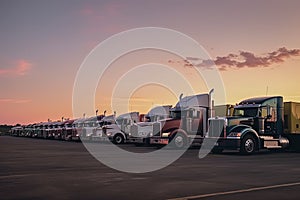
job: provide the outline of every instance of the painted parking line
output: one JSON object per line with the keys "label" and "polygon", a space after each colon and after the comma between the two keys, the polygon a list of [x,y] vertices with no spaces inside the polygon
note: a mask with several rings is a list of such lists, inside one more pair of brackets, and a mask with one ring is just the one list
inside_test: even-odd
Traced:
{"label": "painted parking line", "polygon": [[5,179],[18,178],[32,176],[37,174],[16,174],[14,175],[8,175],[0,176],[0,180]]}
{"label": "painted parking line", "polygon": [[220,192],[205,194],[190,196],[176,198],[168,199],[171,200],[186,200],[197,199],[209,197],[225,195],[232,194],[242,193],[247,192],[257,191],[264,190],[272,189],[276,188],[287,187],[300,185],[300,182],[296,182],[294,183],[290,183],[274,185],[269,186],[257,187],[245,189],[237,190],[230,191]]}

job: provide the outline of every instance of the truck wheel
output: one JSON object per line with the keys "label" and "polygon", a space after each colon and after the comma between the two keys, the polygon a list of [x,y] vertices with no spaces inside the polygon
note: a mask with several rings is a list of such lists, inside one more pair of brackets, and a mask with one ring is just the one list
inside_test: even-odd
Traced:
{"label": "truck wheel", "polygon": [[176,133],[174,137],[172,138],[171,142],[172,146],[176,148],[177,149],[181,149],[185,147],[187,142],[186,143],[187,139],[186,136],[184,134],[180,133]]}
{"label": "truck wheel", "polygon": [[124,143],[124,139],[123,135],[119,134],[116,134],[113,139],[113,142],[116,144],[123,144]]}
{"label": "truck wheel", "polygon": [[246,135],[242,140],[241,142],[240,151],[241,154],[248,155],[254,153],[256,149],[257,143],[256,145],[256,141],[253,136],[249,135]]}

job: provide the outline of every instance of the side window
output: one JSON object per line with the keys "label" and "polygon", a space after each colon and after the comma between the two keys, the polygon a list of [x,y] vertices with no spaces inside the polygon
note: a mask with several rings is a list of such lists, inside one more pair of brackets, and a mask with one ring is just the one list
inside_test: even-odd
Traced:
{"label": "side window", "polygon": [[300,119],[300,106],[297,105],[295,111],[296,117],[295,115],[296,119]]}
{"label": "side window", "polygon": [[193,118],[194,117],[193,114],[193,110],[189,110],[188,113],[188,117]]}
{"label": "side window", "polygon": [[261,110],[260,117],[262,117],[266,118],[267,116],[267,108],[265,107],[264,106]]}

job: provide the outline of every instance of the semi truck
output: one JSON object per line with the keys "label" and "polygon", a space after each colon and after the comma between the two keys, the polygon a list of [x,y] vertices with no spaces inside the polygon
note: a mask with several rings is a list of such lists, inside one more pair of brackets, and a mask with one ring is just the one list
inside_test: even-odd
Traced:
{"label": "semi truck", "polygon": [[106,116],[102,115],[98,115],[89,118],[84,121],[83,122],[83,130],[81,136],[80,134],[80,139],[83,141],[90,141],[92,140],[92,136],[96,129],[101,124],[99,124],[101,120]]}
{"label": "semi truck", "polygon": [[107,137],[110,141],[116,144],[123,144],[123,143],[128,141],[130,131],[130,127],[132,124],[140,122],[141,118],[145,117],[143,116],[145,115],[139,115],[139,112],[129,112],[131,113],[126,113],[119,116],[115,119],[115,123],[108,124],[103,126],[102,129],[103,133],[103,137]]}
{"label": "semi truck", "polygon": [[130,130],[128,134],[129,138],[128,139],[129,142],[134,144],[138,146],[146,144],[150,144],[150,138],[153,130],[157,128],[160,128],[162,126],[157,126],[158,124],[154,122],[156,122],[162,120],[164,120],[170,118],[170,109],[173,107],[170,105],[165,105],[163,106],[157,106],[151,109],[150,110],[145,116],[144,114],[144,118],[143,120],[141,116],[140,118],[140,122],[134,123],[130,126]]}
{"label": "semi truck", "polygon": [[63,121],[63,120],[61,121],[57,121],[57,122],[53,124],[52,134],[54,139],[61,140],[62,140],[63,136],[63,129],[65,125],[65,124],[68,120]]}
{"label": "semi truck", "polygon": [[87,119],[85,118],[80,118],[76,120],[75,120],[72,125],[72,134],[70,138],[70,140],[76,141],[80,141],[80,136],[82,135],[83,131],[83,122]]}
{"label": "semi truck", "polygon": [[282,149],[289,148],[295,150],[299,150],[300,142],[300,103],[292,102],[283,102],[283,96],[269,96],[267,97],[262,97],[246,99],[234,106],[233,116],[229,117],[217,117],[209,119],[209,129],[205,137],[205,139],[215,138],[217,141],[212,151],[215,153],[219,153],[225,150],[237,150],[242,154],[251,154],[262,149]]}
{"label": "semi truck", "polygon": [[212,90],[207,94],[200,94],[189,96],[182,98],[180,97],[178,102],[170,111],[171,118],[169,118],[155,122],[152,129],[150,129],[150,144],[157,145],[165,145],[170,144],[176,148],[183,148],[187,145],[193,143],[201,143],[206,132],[208,128],[208,118],[214,115],[213,106],[211,102],[211,98]]}
{"label": "semi truck", "polygon": [[44,122],[41,122],[34,125],[34,127],[33,136],[31,137],[37,138],[41,138],[42,136],[42,127]]}
{"label": "semi truck", "polygon": [[21,126],[16,126],[12,128],[11,131],[11,135],[14,136],[21,136],[21,134],[24,128]]}
{"label": "semi truck", "polygon": [[62,126],[62,134],[61,139],[64,140],[71,140],[73,127],[73,122],[77,120],[75,119],[71,119],[64,121],[64,124]]}
{"label": "semi truck", "polygon": [[99,121],[99,125],[94,129],[93,130],[93,134],[91,136],[91,140],[94,141],[108,141],[108,139],[103,133],[103,126],[114,124],[116,123],[115,116],[115,114],[111,115],[109,115],[104,117]]}
{"label": "semi truck", "polygon": [[182,98],[182,94],[179,99],[176,105],[172,108],[170,108],[170,116],[167,118],[159,120],[155,122],[149,123],[143,123],[140,125],[142,128],[136,127],[132,127],[131,134],[141,138],[140,140],[148,140],[145,138],[148,138],[150,144],[155,145],[165,145],[170,144],[176,148],[183,148],[187,145],[194,144],[202,144],[205,135],[208,130],[208,119],[213,116],[227,116],[232,114],[233,110],[233,106],[228,104],[229,105],[224,105],[214,106],[212,99],[212,95],[213,89],[209,93],[193,95]]}

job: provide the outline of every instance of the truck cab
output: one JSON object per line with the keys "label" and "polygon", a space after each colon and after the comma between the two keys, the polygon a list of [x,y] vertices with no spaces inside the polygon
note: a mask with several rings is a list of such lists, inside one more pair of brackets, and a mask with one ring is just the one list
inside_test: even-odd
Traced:
{"label": "truck cab", "polygon": [[115,116],[116,115],[107,115],[109,116],[105,116],[99,121],[99,125],[93,130],[93,134],[91,136],[91,140],[94,141],[108,141],[108,139],[105,133],[106,130],[102,128],[105,126],[111,125],[116,123]]}
{"label": "truck cab", "polygon": [[92,137],[96,130],[96,128],[100,126],[100,121],[106,116],[102,115],[96,115],[98,116],[94,116],[87,119],[83,122],[83,128],[82,135],[80,135],[80,139],[83,141],[91,141],[92,139]]}
{"label": "truck cab", "polygon": [[73,126],[72,131],[71,140],[78,141],[80,141],[80,136],[81,136],[83,132],[83,128],[84,124],[83,124],[86,119],[87,118],[80,118],[76,120],[75,120],[72,125]]}
{"label": "truck cab", "polygon": [[189,144],[194,143],[202,143],[203,137],[207,130],[207,122],[208,116],[212,115],[213,111],[211,108],[210,99],[210,94],[199,94],[197,95],[187,96],[183,98],[180,98],[178,102],[174,107],[170,109],[170,118],[163,120],[157,121],[157,125],[153,126],[153,130],[150,136],[150,144],[159,145],[166,145],[170,143],[176,148],[182,148]]}
{"label": "truck cab", "polygon": [[131,124],[130,129],[128,134],[128,138],[129,142],[134,144],[138,146],[145,144],[150,144],[150,137],[154,136],[153,135],[153,132],[158,132],[161,126],[160,123],[156,123],[156,122],[161,121],[163,121],[170,118],[170,109],[173,107],[170,105],[165,105],[163,106],[157,106],[151,109],[150,110],[146,115],[144,115],[143,120],[141,116],[140,118],[140,122],[138,122]]}
{"label": "truck cab", "polygon": [[54,139],[58,139],[58,140],[62,139],[63,130],[64,122],[65,121],[57,121],[57,122],[53,124],[53,128],[51,132],[52,132],[52,136]]}
{"label": "truck cab", "polygon": [[140,117],[139,112],[129,112],[131,113],[126,113],[119,116],[115,119],[115,123],[108,124],[103,126],[102,128],[103,132],[108,138],[110,141],[116,144],[121,144],[127,142],[129,137],[130,129],[131,125],[140,121]]}
{"label": "truck cab", "polygon": [[62,134],[61,139],[64,140],[71,140],[72,135],[73,125],[74,121],[76,121],[76,119],[71,119],[64,121],[64,122],[62,126]]}

